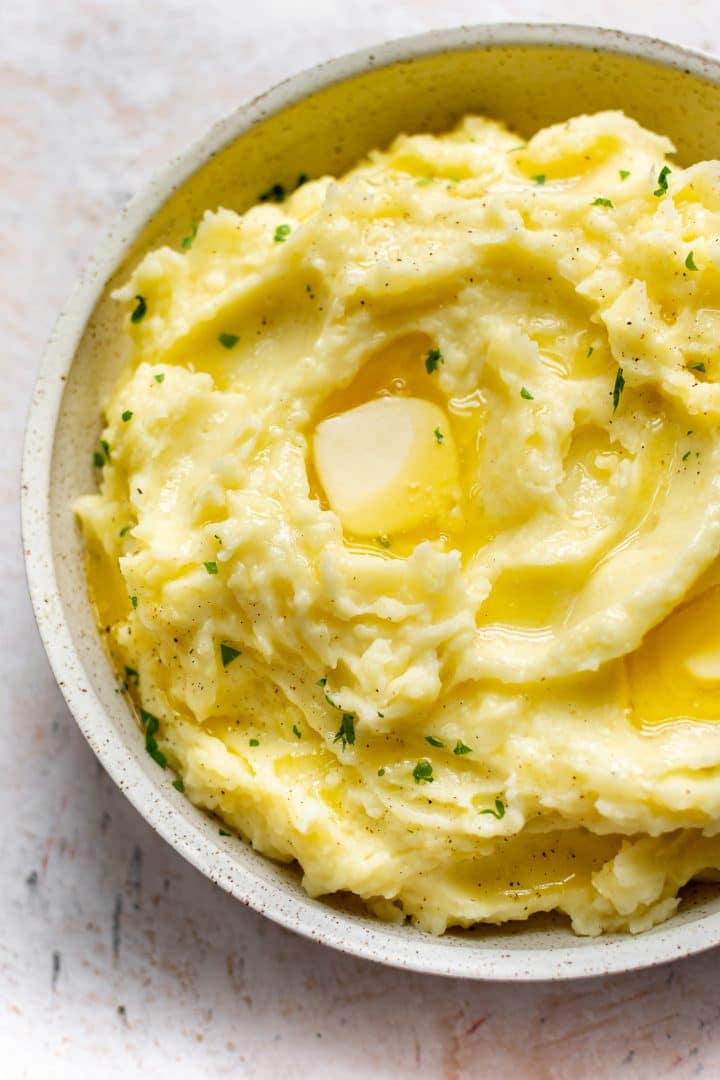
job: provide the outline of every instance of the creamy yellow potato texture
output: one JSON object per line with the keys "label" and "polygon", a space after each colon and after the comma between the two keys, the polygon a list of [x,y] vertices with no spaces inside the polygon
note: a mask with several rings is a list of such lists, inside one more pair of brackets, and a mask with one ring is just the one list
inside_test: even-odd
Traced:
{"label": "creamy yellow potato texture", "polygon": [[192,799],[273,859],[299,862],[309,894],[352,891],[383,919],[408,920],[429,931],[516,919],[557,908],[580,934],[649,928],[676,911],[681,886],[720,868],[720,167],[709,161],[684,169],[668,160],[672,145],[616,111],[542,129],[526,144],[498,123],[469,116],[450,134],[403,136],[344,176],[269,189],[248,213],[208,212],[176,245],[147,253],[116,297],[125,307],[133,355],[106,405],[106,428],[95,457],[101,489],[79,505],[97,614],[137,712],[149,752]]}

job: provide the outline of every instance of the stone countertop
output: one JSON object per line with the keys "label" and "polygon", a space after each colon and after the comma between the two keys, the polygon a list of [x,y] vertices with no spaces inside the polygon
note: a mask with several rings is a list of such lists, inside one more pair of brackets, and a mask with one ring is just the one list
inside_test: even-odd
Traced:
{"label": "stone countertop", "polygon": [[115,788],[87,748],[54,684],[34,626],[21,563],[17,500],[22,433],[33,381],[49,331],[75,276],[124,202],[157,168],[219,117],[289,74],[349,49],[435,27],[508,19],[597,23],[663,37],[720,53],[717,1],[546,0],[542,3],[457,0],[367,0],[357,11],[342,0],[268,0],[259,7],[244,0],[9,0],[0,11],[0,125],[3,137],[0,192],[4,257],[0,263],[4,450],[0,463],[0,564],[4,586],[0,617],[0,697],[5,766],[0,794],[2,885],[0,900],[0,1072],[9,1079],[91,1076],[258,1077],[444,1077],[606,1078],[720,1076],[720,1001],[714,977],[717,952],[639,974],[567,984],[518,985],[476,984],[398,972],[334,953],[274,926],[210,884],[157,837]]}

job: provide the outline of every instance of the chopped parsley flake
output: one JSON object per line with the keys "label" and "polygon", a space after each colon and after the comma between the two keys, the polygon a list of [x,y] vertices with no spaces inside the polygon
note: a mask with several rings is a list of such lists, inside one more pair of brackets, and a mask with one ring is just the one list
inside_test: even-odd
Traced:
{"label": "chopped parsley flake", "polygon": [[249,741],[249,746],[252,747],[258,747],[260,744],[258,739],[256,738],[250,738]]}
{"label": "chopped parsley flake", "polygon": [[150,756],[161,768],[165,768],[167,764],[167,760],[165,756],[159,748],[155,737],[159,728],[159,721],[157,717],[142,708],[140,710],[140,717],[141,723],[145,730],[145,746],[147,751]]}
{"label": "chopped parsley flake", "polygon": [[237,649],[223,642],[220,646],[221,659],[223,667],[226,668],[235,659],[240,655],[240,650]]}
{"label": "chopped parsley flake", "polygon": [[534,400],[534,397],[528,389],[523,386],[520,391],[520,395],[523,399],[528,400]]}
{"label": "chopped parsley flake", "polygon": [[181,243],[181,247],[186,250],[191,247],[198,231],[198,221],[193,220],[190,234],[182,238]]}
{"label": "chopped parsley flake", "polygon": [[546,174],[537,174],[531,177],[531,178],[537,185],[542,186],[546,183]]}
{"label": "chopped parsley flake", "polygon": [[671,172],[670,167],[666,165],[661,168],[657,181],[658,186],[653,193],[655,197],[660,197],[667,193],[668,189],[668,182],[667,178]]}
{"label": "chopped parsley flake", "polygon": [[614,204],[609,198],[603,197],[596,197],[593,201],[591,205],[596,206],[601,206],[605,207],[614,208]]}
{"label": "chopped parsley flake", "polygon": [[694,254],[691,250],[685,260],[685,265],[688,270],[697,272],[698,268],[694,260]]}
{"label": "chopped parsley flake", "polygon": [[280,243],[285,242],[291,231],[291,225],[285,223],[278,226],[277,227],[274,234],[274,243]]}
{"label": "chopped parsley flake", "polygon": [[416,783],[426,782],[430,783],[434,781],[433,772],[433,767],[430,761],[422,760],[415,765],[412,775]]}
{"label": "chopped parsley flake", "polygon": [[385,775],[385,770],[384,768],[380,768],[379,770],[378,768],[377,774],[380,778],[381,777]]}
{"label": "chopped parsley flake", "polygon": [[336,704],[330,697],[326,691],[325,693],[325,698],[328,704],[335,709],[342,712],[342,707]]}
{"label": "chopped parsley flake", "polygon": [[682,461],[684,462],[685,461],[689,458],[691,454],[691,450],[688,450],[682,457]]}
{"label": "chopped parsley flake", "polygon": [[623,367],[618,367],[612,394],[613,400],[613,413],[617,410],[620,400],[622,394],[625,386],[625,382],[623,374]]}
{"label": "chopped parsley flake", "polygon": [[131,527],[130,525],[125,525],[119,532],[119,537],[122,538],[130,531]]}
{"label": "chopped parsley flake", "polygon": [[436,441],[438,445],[442,444],[444,440],[444,436],[439,427],[434,428],[434,436]]}
{"label": "chopped parsley flake", "polygon": [[317,681],[315,685],[319,687],[323,688],[325,687],[327,683],[327,678],[323,677],[318,680]]}
{"label": "chopped parsley flake", "polygon": [[221,332],[218,336],[218,340],[223,347],[229,350],[235,346],[239,340],[239,336],[228,332]]}
{"label": "chopped parsley flake", "polygon": [[133,668],[127,665],[126,664],[124,668],[126,680],[133,680],[137,685],[139,682],[139,673]]}
{"label": "chopped parsley flake", "polygon": [[147,309],[147,304],[145,298],[139,294],[135,296],[137,304],[130,317],[132,323],[137,324],[145,317]]}
{"label": "chopped parsley flake", "polygon": [[495,801],[495,805],[494,809],[489,808],[479,812],[482,814],[490,814],[499,820],[504,817],[506,809],[505,805],[501,799],[497,798]]}
{"label": "chopped parsley flake", "polygon": [[444,357],[438,348],[432,348],[427,353],[425,360],[426,373],[431,374],[437,370],[439,364],[444,364]]}
{"label": "chopped parsley flake", "polygon": [[164,373],[161,373],[154,375],[154,380],[159,384],[163,382],[165,378],[165,374]]}
{"label": "chopped parsley flake", "polygon": [[286,194],[284,186],[278,183],[272,185],[262,193],[259,196],[259,202],[272,202],[281,203],[285,200]]}
{"label": "chopped parsley flake", "polygon": [[425,739],[427,743],[434,747],[441,748],[445,746],[444,742],[437,738],[433,736],[426,736]]}
{"label": "chopped parsley flake", "polygon": [[619,171],[619,175],[621,179],[622,180],[626,180],[631,174],[629,170],[624,169],[620,169]]}
{"label": "chopped parsley flake", "polygon": [[706,367],[704,362],[698,362],[693,364],[689,365],[689,370],[693,370],[698,371],[704,373],[706,372]]}
{"label": "chopped parsley flake", "polygon": [[435,178],[432,176],[426,176],[417,180],[416,183],[417,186],[425,186],[433,182]]}
{"label": "chopped parsley flake", "polygon": [[127,423],[133,416],[133,412],[130,410],[125,410],[122,414],[121,418],[123,422]]}
{"label": "chopped parsley flake", "polygon": [[104,440],[100,440],[100,444],[103,450],[106,459],[109,464],[111,461],[111,449],[110,445],[107,440],[102,439]]}
{"label": "chopped parsley flake", "polygon": [[221,828],[220,827],[218,831],[220,836],[226,837],[230,837],[232,834],[228,831]]}
{"label": "chopped parsley flake", "polygon": [[586,355],[587,358],[590,358],[592,356],[593,352],[594,351],[593,346],[589,346]]}
{"label": "chopped parsley flake", "polygon": [[183,780],[178,778],[172,782],[172,786],[181,793],[184,793],[185,789]]}
{"label": "chopped parsley flake", "polygon": [[464,755],[472,752],[472,749],[462,742],[459,738],[452,752],[456,755]]}
{"label": "chopped parsley flake", "polygon": [[103,456],[99,451],[95,451],[93,455],[93,464],[95,468],[101,468],[105,465],[105,460]]}
{"label": "chopped parsley flake", "polygon": [[302,735],[299,729],[295,723],[292,727],[293,734],[299,739],[301,739]]}
{"label": "chopped parsley flake", "polygon": [[133,609],[136,609],[138,604],[138,600],[137,596],[131,596],[130,599]]}
{"label": "chopped parsley flake", "polygon": [[343,713],[342,720],[339,728],[332,742],[342,741],[343,752],[348,744],[353,745],[355,741],[354,716],[350,713]]}
{"label": "chopped parsley flake", "polygon": [[209,575],[218,575],[218,570],[217,565],[215,561],[206,561],[203,565]]}

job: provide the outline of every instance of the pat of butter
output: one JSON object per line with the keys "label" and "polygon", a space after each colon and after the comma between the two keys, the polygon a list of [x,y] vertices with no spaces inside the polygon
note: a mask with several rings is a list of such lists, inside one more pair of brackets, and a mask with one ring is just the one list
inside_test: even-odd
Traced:
{"label": "pat of butter", "polygon": [[689,674],[696,679],[703,681],[720,681],[720,647],[715,647],[693,653],[685,659],[683,665]]}
{"label": "pat of butter", "polygon": [[363,404],[319,423],[313,437],[313,453],[316,472],[331,508],[337,513],[345,530],[359,536],[374,536],[408,531],[449,511],[457,501],[458,483],[458,459],[447,416],[436,404],[417,398],[384,397]]}

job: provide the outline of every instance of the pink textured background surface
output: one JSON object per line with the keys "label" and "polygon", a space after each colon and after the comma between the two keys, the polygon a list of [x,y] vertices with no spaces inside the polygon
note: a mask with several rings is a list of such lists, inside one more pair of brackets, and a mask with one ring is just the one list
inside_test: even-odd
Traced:
{"label": "pink textured background surface", "polygon": [[203,0],[7,0],[0,8],[0,206],[4,251],[0,262],[3,452],[0,458],[0,717],[4,762],[0,787],[0,1074],[12,1078],[105,1076],[246,1077],[479,1077],[583,1078],[720,1076],[720,997],[715,982],[717,952],[638,975],[570,984],[524,986],[479,985],[399,973],[332,953],[275,927],[218,891],[160,841],[105,777],[69,716],[47,666],[33,623],[21,566],[17,497],[22,431],[31,387],[50,328],[77,272],[126,198],[161,165],[218,117],[295,70],[353,48],[434,27],[503,19],[559,20],[602,24],[661,36],[720,53],[718,0],[489,2],[470,0],[367,0],[360,6],[337,0],[264,0]]}

